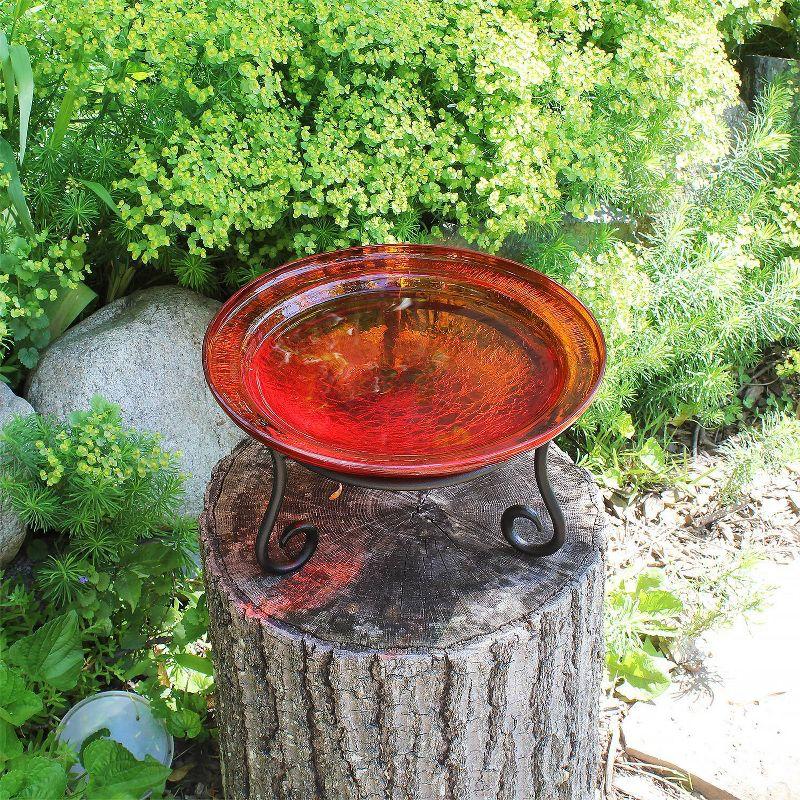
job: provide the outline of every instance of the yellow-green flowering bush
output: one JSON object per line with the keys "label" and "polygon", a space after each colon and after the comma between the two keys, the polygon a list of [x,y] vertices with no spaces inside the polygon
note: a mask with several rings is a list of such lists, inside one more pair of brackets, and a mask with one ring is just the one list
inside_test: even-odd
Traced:
{"label": "yellow-green flowering bush", "polygon": [[785,4],[783,0],[713,0],[713,10],[720,20],[720,27],[728,41],[733,44],[743,42],[755,34],[760,27],[774,23],[779,20]]}
{"label": "yellow-green flowering bush", "polygon": [[183,476],[179,470],[179,454],[163,450],[157,436],[124,428],[118,407],[96,396],[89,410],[73,413],[66,422],[36,415],[14,418],[0,433],[0,496],[33,528],[45,531],[55,530],[68,532],[81,551],[92,560],[103,558],[118,561],[149,537],[158,536],[175,514],[182,490]]}
{"label": "yellow-green flowering bush", "polygon": [[800,249],[800,182],[796,175],[794,180],[776,188],[774,197],[776,208],[775,222],[780,232],[781,239],[787,246]]}
{"label": "yellow-green flowering bush", "polygon": [[[788,84],[773,87],[764,98],[761,110],[749,118],[749,132],[706,185],[687,198],[673,202],[655,217],[651,233],[635,242],[612,242],[600,251],[565,254],[559,276],[593,310],[607,338],[609,368],[596,400],[580,422],[586,451],[593,452],[597,444],[607,448],[612,430],[623,438],[693,419],[712,427],[734,420],[742,409],[737,397],[742,375],[757,362],[766,348],[777,342],[800,342],[800,235],[797,222],[800,194],[796,178],[800,153],[789,110],[793,99]],[[534,267],[541,258],[529,258]]]}
{"label": "yellow-green flowering bush", "polygon": [[0,341],[8,332],[19,348],[18,353],[21,361],[31,367],[35,363],[38,350],[48,344],[51,334],[47,306],[53,304],[67,292],[76,288],[88,270],[84,257],[86,250],[85,240],[78,236],[49,239],[45,231],[26,237],[21,236],[14,226],[0,224]]}
{"label": "yellow-green flowering bush", "polygon": [[192,257],[226,253],[261,268],[285,252],[305,253],[360,242],[392,241],[451,220],[484,249],[495,249],[508,234],[569,211],[580,216],[604,202],[636,210],[674,183],[675,169],[719,159],[727,144],[720,113],[734,98],[735,80],[710,8],[703,0],[570,1],[510,0],[356,0],[346,5],[326,0],[193,0],[99,0],[90,4],[53,0],[20,19],[17,36],[30,49],[39,84],[51,87],[55,110],[67,107],[73,120],[86,119],[90,136],[105,128],[124,143],[124,163],[112,191],[121,204],[125,243],[135,260],[163,263],[174,248]]}

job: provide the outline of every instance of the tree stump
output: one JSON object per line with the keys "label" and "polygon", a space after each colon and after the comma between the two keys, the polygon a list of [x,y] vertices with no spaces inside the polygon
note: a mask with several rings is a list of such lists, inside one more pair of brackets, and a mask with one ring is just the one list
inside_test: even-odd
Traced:
{"label": "tree stump", "polygon": [[534,479],[532,454],[518,457],[492,474],[466,484],[420,492],[390,492],[339,485],[290,461],[286,500],[275,532],[288,522],[303,518],[320,528],[320,546],[304,570],[284,578],[262,576],[254,556],[255,535],[270,495],[271,455],[265,447],[246,440],[217,465],[208,488],[201,535],[217,682],[217,713],[225,790],[228,800],[498,800],[589,800],[594,797],[598,757],[598,714],[602,662],[603,510],[591,478],[555,447],[550,449],[550,478],[567,520],[567,543],[556,555],[536,559],[513,550],[500,534],[500,516],[507,505],[531,503],[547,520]]}

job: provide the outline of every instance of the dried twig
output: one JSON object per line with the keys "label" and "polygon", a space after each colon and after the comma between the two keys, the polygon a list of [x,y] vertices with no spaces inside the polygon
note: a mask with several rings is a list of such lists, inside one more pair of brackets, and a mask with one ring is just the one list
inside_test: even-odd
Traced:
{"label": "dried twig", "polygon": [[619,747],[620,737],[620,725],[617,723],[613,729],[607,753],[604,782],[604,791],[607,798],[613,798],[613,778],[614,768]]}
{"label": "dried twig", "polygon": [[713,524],[726,517],[744,510],[749,504],[743,503],[733,507],[726,507],[720,508],[700,518],[696,523],[701,527],[710,529]]}

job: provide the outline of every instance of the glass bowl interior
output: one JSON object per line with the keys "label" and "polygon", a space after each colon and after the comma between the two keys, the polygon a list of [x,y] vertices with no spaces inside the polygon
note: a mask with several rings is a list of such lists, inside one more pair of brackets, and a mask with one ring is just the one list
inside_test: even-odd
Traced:
{"label": "glass bowl interior", "polygon": [[587,309],[568,291],[539,272],[511,261],[468,250],[427,245],[387,245],[357,248],[301,259],[254,280],[226,302],[208,329],[204,345],[204,366],[211,391],[230,417],[251,436],[300,461],[341,473],[384,478],[441,477],[473,471],[543,444],[565,429],[587,406],[600,381],[606,358],[601,330]]}

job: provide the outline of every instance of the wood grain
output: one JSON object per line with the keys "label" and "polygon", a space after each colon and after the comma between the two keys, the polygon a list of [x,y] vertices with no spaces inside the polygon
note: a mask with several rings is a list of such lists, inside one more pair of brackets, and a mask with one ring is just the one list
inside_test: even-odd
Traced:
{"label": "wood grain", "polygon": [[602,507],[590,477],[552,447],[549,472],[569,526],[566,546],[554,556],[536,559],[515,552],[499,534],[499,518],[506,506],[523,501],[543,510],[534,479],[532,456],[519,456],[496,472],[467,484],[422,492],[385,492],[339,485],[290,462],[287,497],[278,525],[305,518],[319,527],[321,538],[317,554],[302,571],[285,579],[262,576],[253,555],[254,536],[270,494],[271,460],[268,449],[248,440],[217,465],[208,488],[201,535],[217,676],[220,740],[227,797],[331,800],[524,798],[528,800],[590,800],[596,783],[598,704],[602,657]]}

